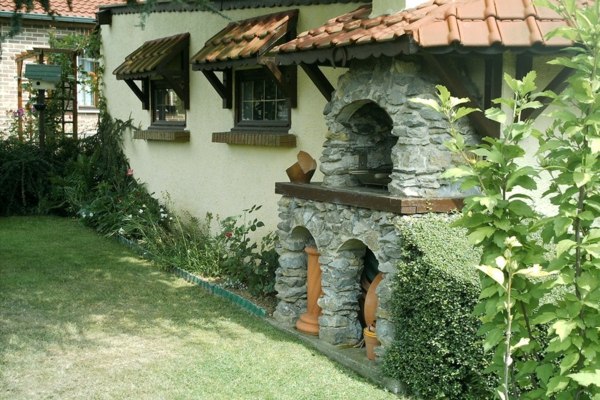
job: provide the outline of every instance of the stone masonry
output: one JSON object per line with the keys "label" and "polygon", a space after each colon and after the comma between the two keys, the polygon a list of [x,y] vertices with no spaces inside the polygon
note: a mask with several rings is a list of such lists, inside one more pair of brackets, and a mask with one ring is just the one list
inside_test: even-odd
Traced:
{"label": "stone masonry", "polygon": [[391,278],[396,271],[397,261],[400,257],[400,242],[394,226],[395,214],[347,206],[283,197],[279,202],[279,243],[280,267],[277,272],[276,286],[279,302],[273,317],[291,326],[306,309],[306,261],[305,246],[315,245],[320,253],[319,261],[321,265],[323,294],[318,302],[323,314],[319,319],[320,329],[319,338],[331,344],[354,344],[361,340],[362,332],[358,316],[359,309],[360,279],[363,267],[363,258],[367,246],[373,252],[379,263],[379,269],[385,276],[377,289],[379,304],[377,312],[377,333],[383,347],[390,344],[394,337],[393,327],[389,319],[389,305]]}
{"label": "stone masonry", "polygon": [[[405,198],[421,198],[464,197],[460,190],[441,178],[441,173],[458,162],[443,144],[449,138],[447,122],[438,113],[409,100],[416,97],[435,98],[437,81],[416,63],[384,58],[354,63],[346,74],[340,77],[335,94],[323,112],[329,129],[320,160],[320,168],[324,175],[323,187],[360,190],[359,183],[352,170],[374,169],[389,165],[391,182],[387,186],[387,195]],[[401,240],[394,226],[399,214],[284,196],[279,201],[280,222],[278,226],[280,266],[275,277],[279,303],[273,316],[279,321],[292,326],[306,309],[307,256],[304,251],[305,246],[316,246],[320,254],[322,294],[318,301],[323,313],[319,319],[319,338],[331,344],[356,344],[362,337],[361,325],[358,318],[361,274],[364,266],[364,257],[367,247],[374,253],[384,277],[377,289],[378,300],[376,332],[381,345],[375,351],[380,357],[394,339],[395,328],[390,320],[391,287],[401,255]],[[479,138],[464,120],[459,127],[466,142],[476,142]]]}
{"label": "stone masonry", "polygon": [[[331,187],[357,186],[357,181],[348,171],[358,168],[359,158],[357,148],[371,145],[372,150],[368,157],[370,159],[381,157],[382,147],[368,142],[372,128],[363,121],[355,123],[356,116],[364,117],[358,111],[367,104],[383,110],[391,122],[391,135],[397,139],[388,156],[393,165],[392,182],[387,186],[390,194],[402,197],[413,197],[426,198],[463,196],[457,187],[440,178],[442,172],[457,161],[442,143],[449,139],[448,124],[439,113],[409,100],[416,97],[435,98],[437,82],[421,68],[419,64],[384,58],[375,63],[371,60],[353,64],[348,73],[340,77],[334,97],[327,105],[324,112],[329,131],[320,160],[320,168],[324,175],[323,185]],[[467,143],[478,141],[475,133],[465,120],[459,124]],[[379,121],[374,120],[371,125],[381,125]],[[376,167],[369,162],[369,167]]]}

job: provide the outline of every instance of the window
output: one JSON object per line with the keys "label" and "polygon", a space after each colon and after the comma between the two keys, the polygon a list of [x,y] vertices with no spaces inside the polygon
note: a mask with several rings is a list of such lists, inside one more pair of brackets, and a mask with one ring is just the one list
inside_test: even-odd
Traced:
{"label": "window", "polygon": [[276,130],[287,131],[290,126],[290,101],[285,96],[273,78],[264,69],[258,69],[254,70],[244,70],[236,72],[236,128],[247,129],[265,128],[271,130]]}
{"label": "window", "polygon": [[165,125],[167,126],[180,125],[184,126],[186,121],[186,112],[184,103],[170,86],[164,80],[156,80],[151,81],[152,89],[151,103],[152,107],[152,125]]}
{"label": "window", "polygon": [[78,57],[77,64],[78,62],[78,85],[77,102],[79,108],[91,108],[95,109],[97,106],[96,96],[93,89],[95,82],[98,62],[92,58]]}

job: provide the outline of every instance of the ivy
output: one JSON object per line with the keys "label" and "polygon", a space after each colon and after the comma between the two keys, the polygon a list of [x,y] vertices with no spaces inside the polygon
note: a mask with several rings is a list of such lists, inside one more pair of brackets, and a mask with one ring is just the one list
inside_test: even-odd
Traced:
{"label": "ivy", "polygon": [[[551,33],[571,40],[578,45],[568,48],[568,55],[556,58],[549,63],[572,69],[567,88],[561,94],[536,92],[536,72],[531,72],[520,81],[505,75],[505,81],[513,93],[513,97],[494,100],[494,108],[484,111],[487,118],[502,123],[503,129],[501,138],[485,138],[479,147],[466,144],[456,127],[456,121],[475,110],[462,106],[467,100],[452,97],[444,87],[438,87],[438,100],[418,100],[444,114],[450,123],[452,140],[446,146],[461,157],[463,164],[447,171],[444,177],[461,182],[463,190],[478,188],[478,193],[467,198],[462,214],[456,225],[466,228],[470,240],[482,248],[483,254],[478,269],[483,277],[480,299],[475,311],[482,323],[479,333],[485,337],[483,346],[492,361],[490,368],[501,380],[496,392],[499,399],[600,399],[600,229],[597,224],[600,214],[600,80],[598,69],[600,58],[600,5],[597,1],[586,7],[579,7],[574,0],[563,0],[553,3],[544,1],[537,4],[552,8],[568,21],[570,25]],[[525,111],[542,107],[541,97],[551,97],[553,108],[547,115],[554,121],[545,132],[536,131],[531,120],[523,118]],[[542,175],[550,177],[550,183],[543,195],[555,208],[549,215],[540,215],[531,193],[537,189]],[[538,139],[539,168],[534,168],[525,162],[524,139]]]}

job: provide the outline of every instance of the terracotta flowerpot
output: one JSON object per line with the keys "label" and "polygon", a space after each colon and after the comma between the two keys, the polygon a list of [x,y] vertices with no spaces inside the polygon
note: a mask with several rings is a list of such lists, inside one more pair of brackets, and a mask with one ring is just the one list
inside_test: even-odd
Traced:
{"label": "terracotta flowerpot", "polygon": [[380,343],[375,332],[369,330],[369,327],[363,329],[363,334],[365,343],[367,358],[370,360],[375,360],[376,357],[374,352],[374,348],[380,345]]}
{"label": "terracotta flowerpot", "polygon": [[378,300],[376,290],[378,286],[383,278],[383,273],[378,273],[373,280],[370,285],[365,298],[364,307],[364,319],[367,326],[373,326],[376,320],[376,313],[378,304]]}
{"label": "terracotta flowerpot", "polygon": [[297,159],[298,161],[287,169],[286,172],[289,178],[291,183],[309,183],[311,179],[317,168],[317,164],[315,160],[307,153],[301,150],[297,155]]}
{"label": "terracotta flowerpot", "polygon": [[317,302],[322,293],[321,280],[321,271],[319,261],[318,259],[320,254],[315,247],[306,247],[305,250],[308,256],[307,271],[307,312],[301,315],[296,324],[296,328],[301,331],[308,334],[315,335],[319,335],[319,324],[318,319],[322,311]]}

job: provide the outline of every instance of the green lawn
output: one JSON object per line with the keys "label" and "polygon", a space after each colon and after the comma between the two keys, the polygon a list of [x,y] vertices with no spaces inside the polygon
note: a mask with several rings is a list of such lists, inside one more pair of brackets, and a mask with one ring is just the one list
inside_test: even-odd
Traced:
{"label": "green lawn", "polygon": [[261,320],[206,292],[152,266],[112,239],[103,238],[72,220],[40,217],[21,218],[0,218],[0,399],[364,399],[398,399],[394,395],[372,385]]}

